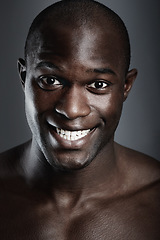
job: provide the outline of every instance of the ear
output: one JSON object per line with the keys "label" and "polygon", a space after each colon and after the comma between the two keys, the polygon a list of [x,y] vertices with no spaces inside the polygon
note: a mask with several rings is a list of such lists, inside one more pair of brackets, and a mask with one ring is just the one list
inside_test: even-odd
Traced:
{"label": "ear", "polygon": [[137,75],[137,70],[135,69],[133,69],[129,71],[128,72],[126,76],[124,87],[124,101],[126,100],[131,89],[135,80]]}
{"label": "ear", "polygon": [[20,58],[20,60],[19,58],[17,63],[18,65],[18,70],[19,74],[23,89],[24,89],[25,85],[26,73],[26,68],[25,61],[24,60]]}

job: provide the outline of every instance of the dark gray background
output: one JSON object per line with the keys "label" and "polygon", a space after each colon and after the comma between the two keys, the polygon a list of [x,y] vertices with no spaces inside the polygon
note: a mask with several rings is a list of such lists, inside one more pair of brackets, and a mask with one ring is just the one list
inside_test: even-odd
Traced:
{"label": "dark gray background", "polygon": [[[124,105],[123,114],[116,135],[116,140],[120,143],[127,146],[148,154],[160,160],[160,105],[160,81],[159,77],[160,73],[160,66],[159,62],[160,54],[160,0],[109,0],[100,1],[110,7],[119,14],[126,24],[130,37],[132,49],[132,60],[131,67],[136,67],[139,72],[137,79],[130,95],[127,101]],[[19,0],[6,0],[1,3],[0,12],[0,27],[1,31],[0,42],[0,127],[0,152],[24,142],[29,139],[31,135],[25,119],[24,106],[24,98],[18,76],[16,63],[18,58],[23,56],[23,52],[24,42],[30,25],[34,17],[44,8],[56,1],[42,0],[29,0],[25,1]]]}

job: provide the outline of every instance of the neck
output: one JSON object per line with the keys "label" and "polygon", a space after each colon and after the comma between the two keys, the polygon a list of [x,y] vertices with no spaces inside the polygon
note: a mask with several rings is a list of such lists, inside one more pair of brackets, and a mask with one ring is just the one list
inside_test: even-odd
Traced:
{"label": "neck", "polygon": [[54,169],[47,161],[42,153],[37,146],[33,141],[28,148],[27,153],[25,161],[26,177],[28,181],[32,184],[40,187],[44,187],[49,191],[52,196],[66,195],[74,196],[75,199],[78,196],[86,196],[95,194],[99,195],[98,194],[107,190],[111,194],[114,189],[113,185],[116,185],[118,177],[119,171],[116,154],[116,145],[113,141],[104,149],[99,154],[90,164],[90,165],[80,170],[77,170],[65,172],[60,170]]}

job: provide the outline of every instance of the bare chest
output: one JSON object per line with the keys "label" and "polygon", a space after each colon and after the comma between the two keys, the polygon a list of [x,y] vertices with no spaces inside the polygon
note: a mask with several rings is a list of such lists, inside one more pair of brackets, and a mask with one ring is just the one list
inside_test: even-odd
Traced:
{"label": "bare chest", "polygon": [[65,211],[58,212],[54,204],[45,200],[32,199],[16,195],[5,198],[1,197],[0,200],[0,232],[1,240],[29,240],[45,240],[95,240],[99,239],[104,240],[135,240],[139,239],[148,240],[156,240],[160,239],[160,224],[159,222],[160,210],[155,206],[144,204],[140,202],[126,201],[128,200],[113,203],[113,202],[106,204],[95,204],[91,207],[86,207],[81,209],[77,209],[70,214]]}

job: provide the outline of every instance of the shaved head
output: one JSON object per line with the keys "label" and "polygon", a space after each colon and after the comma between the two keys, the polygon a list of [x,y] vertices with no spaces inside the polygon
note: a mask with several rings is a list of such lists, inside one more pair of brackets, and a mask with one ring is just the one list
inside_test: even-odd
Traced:
{"label": "shaved head", "polygon": [[[44,10],[36,17],[31,26],[27,38],[25,50],[25,61],[21,58],[18,63],[19,71],[24,89],[25,93],[25,106],[27,119],[33,135],[33,143],[43,154],[51,166],[68,171],[81,169],[89,165],[93,160],[98,161],[105,157],[108,150],[112,152],[115,131],[118,125],[122,110],[123,104],[128,95],[137,73],[135,69],[128,71],[130,55],[130,47],[128,35],[125,25],[118,15],[105,6],[95,1],[87,0],[69,0],[55,3]],[[63,130],[66,135],[62,136]]]}
{"label": "shaved head", "polygon": [[113,11],[111,9],[100,3],[92,0],[64,0],[51,5],[42,11],[34,20],[29,30],[25,45],[25,59],[27,63],[27,57],[32,55],[36,52],[38,47],[39,47],[39,43],[45,29],[49,25],[55,28],[63,27],[64,29],[68,26],[72,27],[73,32],[78,29],[82,29],[87,27],[89,29],[99,29],[104,32],[107,31],[107,28],[112,28],[112,31],[116,33],[119,39],[122,43],[122,47],[123,51],[122,57],[125,65],[125,69],[127,73],[130,63],[130,44],[129,40],[128,33],[124,24],[120,17]]}

